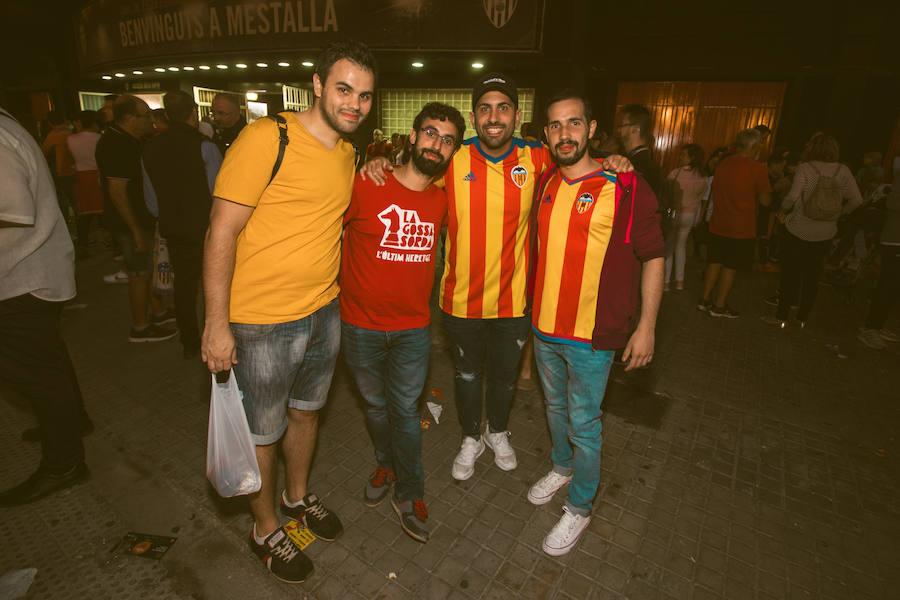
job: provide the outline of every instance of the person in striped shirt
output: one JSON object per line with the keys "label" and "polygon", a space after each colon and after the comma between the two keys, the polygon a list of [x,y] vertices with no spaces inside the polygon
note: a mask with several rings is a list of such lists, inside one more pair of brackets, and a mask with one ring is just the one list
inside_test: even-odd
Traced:
{"label": "person in striped shirt", "polygon": [[[537,505],[548,503],[562,486],[570,484],[562,517],[543,541],[543,551],[554,556],[568,554],[590,522],[591,508],[599,486],[601,450],[601,405],[615,350],[624,346],[623,358],[629,371],[647,365],[653,357],[656,318],[662,294],[665,250],[656,198],[646,181],[635,173],[611,173],[586,152],[596,126],[588,100],[573,91],[562,91],[548,101],[546,135],[556,165],[542,177],[535,200],[537,213],[537,260],[533,262],[533,299],[532,322],[538,371],[545,394],[547,417],[552,440],[552,470],[528,490],[528,501]],[[634,326],[640,288],[642,300],[639,318]]]}
{"label": "person in striped shirt", "polygon": [[[526,308],[526,284],[530,252],[529,227],[535,182],[551,164],[549,151],[539,142],[513,137],[521,117],[516,84],[502,73],[490,73],[480,77],[473,88],[471,121],[477,137],[466,139],[451,161],[442,182],[447,192],[449,209],[444,271],[440,286],[439,303],[453,348],[455,367],[455,396],[463,440],[450,472],[457,481],[472,477],[476,460],[488,446],[493,450],[496,466],[507,471],[517,468],[516,454],[509,442],[508,422],[522,351],[531,325]],[[362,174],[378,183],[384,181],[383,169],[390,169],[388,162],[377,158],[365,165]],[[631,170],[631,164],[621,156],[612,156],[603,164],[621,170]],[[482,428],[481,418],[485,403],[488,423]],[[487,373],[487,400],[483,388],[485,366]]]}

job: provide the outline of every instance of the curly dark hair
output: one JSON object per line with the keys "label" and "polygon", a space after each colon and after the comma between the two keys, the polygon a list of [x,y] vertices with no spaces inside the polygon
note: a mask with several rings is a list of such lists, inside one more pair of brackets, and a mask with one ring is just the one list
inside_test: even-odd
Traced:
{"label": "curly dark hair", "polygon": [[463,139],[466,127],[465,121],[459,111],[455,108],[446,104],[435,102],[431,102],[426,104],[416,116],[413,123],[413,129],[418,131],[425,119],[430,119],[442,121],[448,121],[457,128],[456,143],[454,150],[458,149]]}

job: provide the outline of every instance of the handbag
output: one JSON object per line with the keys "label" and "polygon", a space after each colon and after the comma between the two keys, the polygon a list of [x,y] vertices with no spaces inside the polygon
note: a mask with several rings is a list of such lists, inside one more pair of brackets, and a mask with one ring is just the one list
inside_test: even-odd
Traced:
{"label": "handbag", "polygon": [[261,486],[261,478],[255,448],[242,402],[242,396],[233,371],[228,372],[227,380],[220,383],[218,375],[212,375],[212,381],[208,433],[207,456],[207,477],[221,497],[230,497],[257,492]]}

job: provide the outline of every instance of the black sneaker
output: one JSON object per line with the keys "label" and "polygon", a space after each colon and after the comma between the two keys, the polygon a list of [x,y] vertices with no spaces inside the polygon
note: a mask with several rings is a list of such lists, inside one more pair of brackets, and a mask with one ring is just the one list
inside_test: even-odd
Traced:
{"label": "black sneaker", "polygon": [[281,511],[285,515],[303,523],[316,537],[325,541],[333,541],[339,537],[344,530],[338,517],[327,509],[315,494],[307,494],[296,507],[291,507],[286,504],[284,494],[282,494],[281,505]]}
{"label": "black sneaker", "polygon": [[391,484],[396,481],[396,476],[394,470],[377,467],[370,476],[366,484],[364,492],[364,504],[369,507],[374,507],[380,504],[391,490]]}
{"label": "black sneaker", "polygon": [[777,307],[779,304],[780,297],[778,295],[774,295],[765,298],[764,303],[770,306]]}
{"label": "black sneaker", "polygon": [[258,556],[269,571],[278,579],[287,583],[302,583],[313,573],[313,564],[302,552],[285,531],[282,526],[268,536],[261,545],[254,540],[253,529],[251,529],[249,544],[254,553]]}
{"label": "black sneaker", "polygon": [[422,499],[399,501],[396,497],[392,496],[391,502],[394,509],[400,520],[402,528],[409,536],[418,541],[424,543],[428,541],[429,537],[429,532],[426,526],[426,521],[428,517],[427,507]]}
{"label": "black sneaker", "polygon": [[712,303],[701,298],[697,303],[697,309],[703,312],[709,312]]}
{"label": "black sneaker", "polygon": [[139,343],[148,342],[159,342],[174,338],[177,334],[177,330],[169,330],[152,324],[142,330],[130,329],[129,342]]}
{"label": "black sneaker", "polygon": [[726,305],[726,306],[720,308],[713,305],[714,306],[710,306],[708,312],[710,316],[715,317],[726,318],[731,319],[735,319],[739,317],[738,313]]}
{"label": "black sneaker", "polygon": [[167,308],[163,313],[159,315],[155,315],[151,314],[149,318],[149,322],[153,325],[160,326],[176,322],[176,317],[174,312]]}

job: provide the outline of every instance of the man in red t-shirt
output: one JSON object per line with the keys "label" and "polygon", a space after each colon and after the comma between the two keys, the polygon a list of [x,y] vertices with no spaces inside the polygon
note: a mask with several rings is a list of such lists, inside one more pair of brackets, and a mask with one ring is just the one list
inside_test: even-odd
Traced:
{"label": "man in red t-shirt", "polygon": [[383,187],[357,176],[349,209],[344,217],[345,231],[340,280],[343,355],[366,403],[366,421],[374,445],[377,465],[366,484],[364,502],[374,507],[385,498],[396,480],[392,503],[405,532],[422,543],[430,538],[426,523],[418,399],[426,379],[430,345],[430,319],[429,300],[434,279],[436,247],[448,212],[445,192],[432,183],[445,172],[449,162],[461,143],[466,123],[455,108],[439,103],[428,103],[416,117],[409,138],[411,149],[409,160],[389,173]]}
{"label": "man in red t-shirt", "polygon": [[[756,234],[757,209],[759,205],[768,206],[771,202],[771,191],[766,165],[755,159],[761,140],[760,131],[753,129],[747,129],[738,133],[735,142],[736,153],[722,160],[717,166],[712,184],[713,211],[709,224],[709,262],[705,274],[703,295],[696,307],[714,317],[737,318],[738,314],[725,303],[734,281],[736,271],[746,269],[752,264]],[[717,292],[713,303],[711,296],[715,287]]]}
{"label": "man in red t-shirt", "polygon": [[394,149],[394,147],[392,143],[384,139],[384,135],[381,129],[375,129],[373,132],[373,143],[368,144],[366,155],[368,160],[379,155],[390,159]]}

